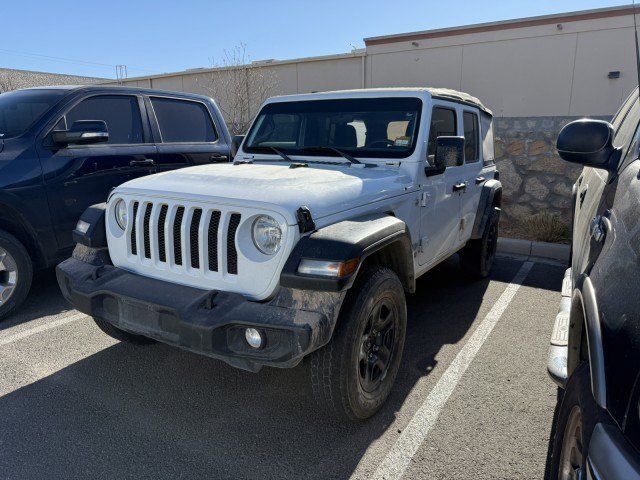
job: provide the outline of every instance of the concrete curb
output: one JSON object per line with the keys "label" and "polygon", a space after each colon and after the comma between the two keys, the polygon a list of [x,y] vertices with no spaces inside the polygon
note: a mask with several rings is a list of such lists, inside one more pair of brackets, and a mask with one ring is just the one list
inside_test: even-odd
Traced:
{"label": "concrete curb", "polygon": [[497,252],[501,255],[552,260],[558,262],[568,262],[570,254],[570,245],[558,244],[501,237],[498,240]]}

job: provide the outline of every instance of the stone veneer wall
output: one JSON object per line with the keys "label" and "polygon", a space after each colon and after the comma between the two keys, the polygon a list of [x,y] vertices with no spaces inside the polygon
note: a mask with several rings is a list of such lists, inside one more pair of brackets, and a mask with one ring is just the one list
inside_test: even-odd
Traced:
{"label": "stone veneer wall", "polygon": [[[497,166],[503,186],[503,213],[501,222],[503,231],[502,235],[527,237],[520,227],[521,220],[531,215],[544,211],[559,215],[569,225],[571,216],[571,196],[572,186],[583,168],[566,162],[560,159],[555,148],[557,137],[563,126],[580,117],[496,117],[494,121],[495,153]],[[610,117],[596,117],[607,120]]]}

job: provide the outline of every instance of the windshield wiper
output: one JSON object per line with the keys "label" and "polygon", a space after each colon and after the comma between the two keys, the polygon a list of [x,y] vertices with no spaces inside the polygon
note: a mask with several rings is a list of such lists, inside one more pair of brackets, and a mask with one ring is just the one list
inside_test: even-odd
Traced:
{"label": "windshield wiper", "polygon": [[363,163],[347,153],[340,150],[334,147],[324,146],[310,146],[308,147],[303,147],[296,150],[303,151],[315,150],[318,151],[330,151],[334,152],[338,154],[353,164],[360,164]]}
{"label": "windshield wiper", "polygon": [[294,163],[294,160],[289,157],[288,155],[276,148],[272,146],[270,146],[266,147],[270,149],[278,155],[283,159],[288,162],[290,162]]}

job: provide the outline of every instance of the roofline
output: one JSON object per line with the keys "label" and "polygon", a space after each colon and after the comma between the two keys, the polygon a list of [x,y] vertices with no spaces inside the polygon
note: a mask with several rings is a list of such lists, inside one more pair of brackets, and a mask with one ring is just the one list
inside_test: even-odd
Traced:
{"label": "roofline", "polygon": [[31,73],[36,74],[49,75],[59,77],[68,77],[79,78],[92,79],[98,81],[107,80],[111,80],[106,77],[97,77],[82,75],[62,73],[50,72],[35,70],[16,69],[12,68],[0,67],[0,71],[16,72],[21,73]]}
{"label": "roofline", "polygon": [[[198,68],[188,69],[180,71],[135,77],[128,77],[123,81],[136,81],[194,74],[205,74],[220,71],[230,70],[238,68],[254,68],[283,65],[340,59],[349,58],[358,58],[366,56],[365,48],[361,49],[356,49],[351,52],[336,54],[280,60],[272,60],[256,61],[243,65],[224,67]],[[109,80],[103,84],[119,83],[119,80]]]}
{"label": "roofline", "polygon": [[438,29],[364,38],[366,46],[408,41],[438,38],[461,35],[546,25],[566,22],[581,21],[629,15],[635,12],[640,14],[640,6],[624,5],[620,6],[547,15],[501,21]]}

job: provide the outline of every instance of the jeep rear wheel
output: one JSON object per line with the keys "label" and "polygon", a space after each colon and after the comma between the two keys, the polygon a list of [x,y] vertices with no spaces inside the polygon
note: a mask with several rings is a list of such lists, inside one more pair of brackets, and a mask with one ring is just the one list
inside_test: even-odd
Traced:
{"label": "jeep rear wheel", "polygon": [[498,229],[500,213],[499,208],[494,208],[488,220],[481,238],[469,241],[459,254],[461,266],[466,273],[475,278],[486,278],[490,274],[495,258],[497,248],[498,234]]}
{"label": "jeep rear wheel", "polygon": [[0,320],[6,318],[18,307],[23,303],[27,296],[31,286],[33,274],[33,268],[31,260],[24,246],[12,235],[4,231],[0,230]]}
{"label": "jeep rear wheel", "polygon": [[311,355],[310,360],[311,383],[313,394],[320,407],[338,419],[358,420],[366,419],[376,413],[383,404],[392,389],[400,365],[406,332],[407,314],[403,286],[395,273],[388,268],[372,267],[361,272],[354,286],[349,292],[335,330],[333,339],[328,345]]}

